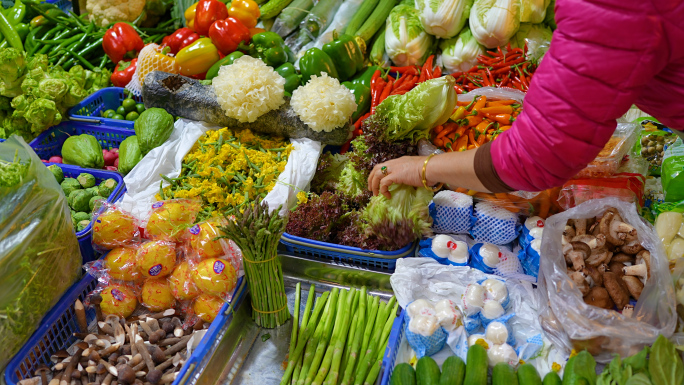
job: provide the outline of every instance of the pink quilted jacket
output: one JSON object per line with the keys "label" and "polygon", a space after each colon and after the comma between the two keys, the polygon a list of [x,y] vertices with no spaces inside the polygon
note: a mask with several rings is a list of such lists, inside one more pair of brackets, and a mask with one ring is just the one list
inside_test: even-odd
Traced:
{"label": "pink quilted jacket", "polygon": [[616,119],[623,115],[633,104],[673,129],[684,130],[684,0],[557,0],[555,11],[558,28],[554,34],[552,44],[536,73],[524,103],[524,109],[511,129],[492,142],[491,154],[494,167],[500,179],[514,190],[537,191],[561,185],[571,178],[593,160],[611,136],[616,126]]}

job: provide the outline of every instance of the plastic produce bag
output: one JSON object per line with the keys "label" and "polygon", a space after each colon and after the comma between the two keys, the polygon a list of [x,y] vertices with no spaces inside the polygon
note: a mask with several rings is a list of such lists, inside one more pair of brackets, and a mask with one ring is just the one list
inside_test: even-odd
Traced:
{"label": "plastic produce bag", "polygon": [[566,210],[582,203],[596,199],[611,197],[616,197],[623,201],[637,204],[640,208],[645,205],[644,190],[646,178],[640,174],[616,174],[616,175],[603,178],[589,179],[576,179],[566,182],[563,186],[558,197],[558,203]]}
{"label": "plastic produce bag", "polygon": [[673,145],[668,148],[664,153],[663,158],[661,175],[662,179],[662,184],[665,194],[665,202],[674,202],[684,199],[684,144],[681,138],[678,138]]}
{"label": "plastic produce bag", "polygon": [[[548,302],[549,306],[542,311],[542,324],[548,338],[552,340],[557,347],[569,353],[572,348],[578,351],[586,349],[600,362],[609,362],[615,353],[625,357],[636,353],[647,344],[652,344],[660,333],[669,337],[674,330],[676,320],[674,291],[668,267],[668,263],[658,237],[652,227],[640,218],[633,204],[624,202],[617,198],[607,198],[590,201],[547,219],[541,249],[543,257],[540,265],[539,284],[544,303]],[[587,305],[584,301],[579,290],[567,274],[567,266],[561,244],[562,234],[569,218],[589,218],[601,215],[610,207],[615,207],[624,221],[636,229],[641,245],[651,252],[651,274],[634,309],[633,317],[626,317],[617,312]]]}
{"label": "plastic produce bag", "polygon": [[637,123],[619,123],[615,131],[612,136],[599,153],[595,159],[575,176],[575,179],[608,177],[616,173],[623,161],[623,157],[630,151],[638,139],[640,127]]}
{"label": "plastic produce bag", "polygon": [[[81,257],[78,242],[74,233],[66,198],[55,178],[29,146],[19,136],[14,136],[0,144],[0,347],[0,372],[36,329],[44,315],[52,308],[62,295],[80,276]],[[25,171],[15,172],[10,165],[17,159]]]}

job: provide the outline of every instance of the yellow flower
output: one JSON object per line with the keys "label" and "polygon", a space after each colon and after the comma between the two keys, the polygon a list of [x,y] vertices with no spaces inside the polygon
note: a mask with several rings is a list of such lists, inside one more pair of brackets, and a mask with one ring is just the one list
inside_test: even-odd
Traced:
{"label": "yellow flower", "polygon": [[577,355],[578,354],[576,350],[574,349],[572,349],[570,354],[569,358],[571,358]]}
{"label": "yellow flower", "polygon": [[308,202],[308,194],[304,191],[302,190],[296,194],[297,200],[297,204],[303,204]]}
{"label": "yellow flower", "polygon": [[558,372],[562,369],[561,365],[556,362],[553,362],[552,367],[551,366],[552,371],[557,372]]}
{"label": "yellow flower", "polygon": [[490,348],[488,344],[484,339],[480,338],[476,340],[475,344],[479,345],[485,348],[486,349]]}

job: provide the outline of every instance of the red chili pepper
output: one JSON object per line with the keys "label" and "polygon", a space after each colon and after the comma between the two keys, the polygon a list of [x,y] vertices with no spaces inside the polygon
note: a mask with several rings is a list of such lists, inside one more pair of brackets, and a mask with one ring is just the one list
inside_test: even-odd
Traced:
{"label": "red chili pepper", "polygon": [[390,94],[393,88],[394,81],[393,77],[392,79],[391,77],[385,86],[379,98],[379,103],[382,103]]}
{"label": "red chili pepper", "polygon": [[456,92],[459,94],[461,94],[465,93],[464,89],[457,84],[454,87]]}
{"label": "red chili pepper", "polygon": [[431,55],[426,61],[423,67],[423,70],[427,71],[425,80],[433,79],[432,78],[432,72],[434,57],[434,55]]}
{"label": "red chili pepper", "polygon": [[408,78],[412,76],[410,75],[405,75],[398,78],[397,79],[394,84],[394,89],[396,89],[402,85],[403,84],[404,84],[407,79]]}
{"label": "red chili pepper", "polygon": [[492,66],[493,69],[498,69],[503,67],[510,66],[521,63],[525,61],[525,59],[524,57],[520,57],[520,58],[514,60],[508,61],[504,63],[500,63]]}
{"label": "red chili pepper", "polygon": [[398,87],[396,83],[395,82],[394,88],[390,94],[391,95],[397,94],[402,91],[407,92],[414,88],[416,84],[418,76],[412,76],[400,85]]}
{"label": "red chili pepper", "polygon": [[170,48],[169,52],[175,54],[183,48],[191,44],[201,37],[191,29],[186,27],[177,30],[173,33],[165,37],[162,41],[162,45]]}
{"label": "red chili pepper", "polygon": [[391,72],[397,72],[395,73],[405,74],[418,75],[418,68],[415,66],[409,66],[399,67],[391,66],[390,69]]}
{"label": "red chili pepper", "polygon": [[222,20],[228,18],[228,10],[225,4],[217,0],[200,0],[197,5],[195,18],[194,21],[194,28],[197,33],[203,36],[207,36],[210,28],[213,23],[218,20]]}
{"label": "red chili pepper", "polygon": [[249,29],[237,19],[229,17],[224,20],[218,20],[213,23],[209,29],[208,35],[213,43],[222,54],[227,55],[237,50],[238,47],[241,42],[249,43],[251,37]]}
{"label": "red chili pepper", "polygon": [[441,77],[442,73],[442,71],[441,67],[437,66],[432,74],[432,78],[437,78]]}
{"label": "red chili pepper", "polygon": [[113,63],[118,63],[125,58],[134,58],[144,46],[143,40],[141,38],[132,26],[126,23],[119,22],[113,25],[104,35],[102,45],[104,51]]}
{"label": "red chili pepper", "polygon": [[130,61],[121,61],[116,65],[115,69],[110,78],[112,84],[116,87],[125,87],[131,80],[136,69],[138,59],[135,58]]}
{"label": "red chili pepper", "polygon": [[382,91],[382,87],[384,87],[384,80],[382,80],[380,70],[376,70],[371,80],[371,114],[375,114],[375,108],[378,104],[379,97]]}
{"label": "red chili pepper", "polygon": [[350,146],[351,140],[349,140],[342,146],[341,146],[340,150],[340,154],[346,154],[344,153],[348,152]]}

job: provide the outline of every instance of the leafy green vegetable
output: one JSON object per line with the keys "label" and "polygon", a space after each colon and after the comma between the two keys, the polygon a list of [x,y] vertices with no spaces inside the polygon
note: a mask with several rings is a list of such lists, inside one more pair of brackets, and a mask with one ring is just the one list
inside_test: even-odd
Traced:
{"label": "leafy green vegetable", "polygon": [[393,95],[384,100],[376,109],[376,119],[385,120],[387,128],[384,136],[389,141],[397,141],[410,140],[414,143],[423,138],[427,139],[431,129],[446,122],[451,115],[456,104],[455,79],[449,76],[429,80],[418,85],[409,92],[403,95]]}
{"label": "leafy green vegetable", "polygon": [[652,344],[648,365],[649,371],[653,385],[681,385],[684,378],[684,365],[674,345],[668,339],[660,334],[653,345]]}
{"label": "leafy green vegetable", "polygon": [[26,61],[25,54],[18,50],[11,48],[0,49],[0,95],[8,97],[15,97],[21,94],[21,85],[26,72]]}
{"label": "leafy green vegetable", "polygon": [[15,152],[14,160],[12,162],[8,162],[0,159],[0,187],[12,187],[20,184],[25,177],[29,168],[29,164],[24,163],[20,162],[18,156],[18,152]]}
{"label": "leafy green vegetable", "polygon": [[447,39],[456,35],[462,30],[469,15],[473,0],[420,0],[415,2],[420,18],[422,25],[428,33],[443,39]]}
{"label": "leafy green vegetable", "polygon": [[648,376],[644,373],[639,373],[629,378],[625,384],[626,385],[653,385],[651,381]]}
{"label": "leafy green vegetable", "polygon": [[421,23],[418,11],[414,7],[406,5],[398,5],[393,8],[387,20],[385,39],[385,49],[390,59],[398,66],[419,65],[423,64],[432,51],[434,39],[434,37],[426,32]]}
{"label": "leafy green vegetable", "polygon": [[340,154],[331,154],[330,152],[326,152],[320,157],[315,175],[311,182],[311,191],[317,194],[321,194],[323,191],[330,190],[335,190],[343,169],[347,163],[347,157]]}
{"label": "leafy green vegetable", "polygon": [[517,32],[520,22],[520,13],[521,4],[520,0],[475,0],[470,12],[469,24],[473,35],[479,43],[488,48],[495,48],[498,46],[505,46],[510,38]]}
{"label": "leafy green vegetable", "polygon": [[[432,199],[433,194],[429,191],[425,189],[417,189],[411,186],[403,185],[392,185],[389,189],[391,195],[391,199],[387,199],[384,195],[380,194],[372,198],[363,213],[362,218],[371,228],[375,225],[382,223],[385,219],[389,223],[398,223],[403,220],[410,220],[410,225],[412,241],[423,236],[428,236],[432,235],[431,228],[431,224],[427,206]],[[409,243],[406,241],[402,247]],[[384,234],[376,234],[381,237]],[[375,233],[373,230],[369,233]]]}
{"label": "leafy green vegetable", "polygon": [[463,71],[467,71],[478,63],[477,58],[485,53],[485,49],[475,40],[469,28],[465,27],[457,36],[447,40],[444,40],[439,44],[442,51],[442,62],[445,68],[450,72]]}

